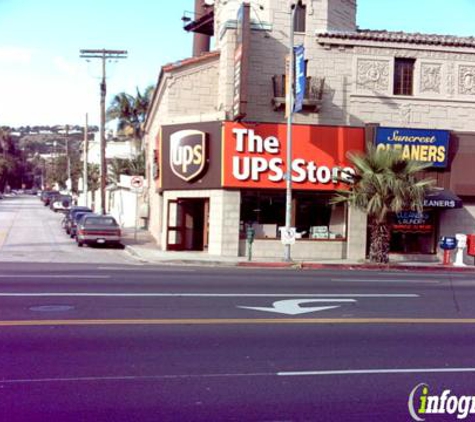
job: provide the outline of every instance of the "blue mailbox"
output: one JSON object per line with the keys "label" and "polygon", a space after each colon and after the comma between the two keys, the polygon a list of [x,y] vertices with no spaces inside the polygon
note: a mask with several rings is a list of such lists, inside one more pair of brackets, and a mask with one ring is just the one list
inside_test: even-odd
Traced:
{"label": "blue mailbox", "polygon": [[446,250],[452,250],[456,248],[457,246],[457,241],[455,237],[441,237],[439,241],[439,245],[441,249]]}

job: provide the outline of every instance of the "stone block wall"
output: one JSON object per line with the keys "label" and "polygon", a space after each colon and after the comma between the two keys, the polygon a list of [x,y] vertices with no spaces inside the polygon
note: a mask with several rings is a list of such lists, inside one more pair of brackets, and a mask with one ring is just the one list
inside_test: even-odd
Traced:
{"label": "stone block wall", "polygon": [[217,108],[219,71],[219,62],[217,58],[213,58],[198,65],[185,67],[172,73],[167,79],[168,103],[168,118],[172,118],[175,116],[184,116],[206,114],[216,112]]}
{"label": "stone block wall", "polygon": [[[295,244],[291,246],[291,258],[294,260],[337,260],[344,259],[346,254],[346,242],[342,241],[323,241],[301,240],[297,240]],[[284,247],[280,240],[256,239],[252,245],[252,256],[255,258],[264,258],[275,259],[284,258]],[[240,239],[240,256],[246,256],[247,250],[246,239]]]}

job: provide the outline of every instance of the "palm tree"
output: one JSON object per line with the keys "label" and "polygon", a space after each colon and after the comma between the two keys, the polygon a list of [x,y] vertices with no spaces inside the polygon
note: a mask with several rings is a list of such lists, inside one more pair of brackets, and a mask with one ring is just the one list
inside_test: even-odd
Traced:
{"label": "palm tree", "polygon": [[96,192],[100,187],[100,169],[99,165],[95,164],[88,163],[87,168],[88,188],[91,193],[92,191],[92,209],[95,209],[96,196]]}
{"label": "palm tree", "polygon": [[137,145],[141,150],[141,141],[143,136],[144,124],[147,112],[151,99],[154,88],[152,84],[151,86],[147,87],[143,94],[142,94],[137,87],[136,97],[124,92],[115,95],[107,111],[106,116],[108,121],[117,119],[119,123],[117,127],[118,131],[132,136]]}
{"label": "palm tree", "polygon": [[388,263],[389,259],[390,225],[389,214],[407,210],[422,212],[424,196],[434,183],[434,179],[420,179],[420,172],[430,166],[430,164],[402,159],[401,154],[393,150],[379,150],[373,145],[367,145],[366,154],[358,153],[351,153],[347,156],[356,170],[356,174],[353,178],[354,182],[348,191],[338,191],[331,203],[337,203],[346,202],[365,212],[368,218],[370,237],[370,245],[369,256],[370,262],[381,263]]}
{"label": "palm tree", "polygon": [[146,165],[145,160],[145,154],[143,150],[136,156],[131,159],[115,158],[111,159],[108,165],[108,172],[109,182],[118,185],[120,180],[120,175],[139,176],[145,176],[145,169]]}

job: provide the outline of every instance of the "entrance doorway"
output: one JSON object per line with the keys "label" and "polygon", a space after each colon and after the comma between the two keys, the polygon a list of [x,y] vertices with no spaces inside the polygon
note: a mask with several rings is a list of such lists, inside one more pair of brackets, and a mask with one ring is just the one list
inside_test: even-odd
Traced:
{"label": "entrance doorway", "polygon": [[168,200],[168,207],[167,236],[167,250],[182,251],[202,251],[208,249],[209,217],[209,199],[205,198],[180,198],[175,200]]}

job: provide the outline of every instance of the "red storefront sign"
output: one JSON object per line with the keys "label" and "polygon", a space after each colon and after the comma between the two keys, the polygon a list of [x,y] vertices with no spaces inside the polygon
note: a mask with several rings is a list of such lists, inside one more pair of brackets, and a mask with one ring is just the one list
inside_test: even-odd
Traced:
{"label": "red storefront sign", "polygon": [[[222,168],[222,187],[249,188],[285,188],[287,129],[286,124],[260,124],[224,122],[224,130]],[[315,190],[326,190],[345,189],[349,184],[342,183],[341,179],[351,183],[354,172],[347,157],[349,151],[364,152],[364,128],[359,128],[324,126],[292,125],[292,180],[294,189]]]}

